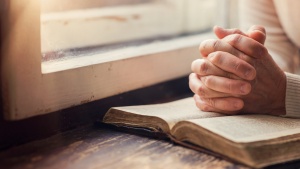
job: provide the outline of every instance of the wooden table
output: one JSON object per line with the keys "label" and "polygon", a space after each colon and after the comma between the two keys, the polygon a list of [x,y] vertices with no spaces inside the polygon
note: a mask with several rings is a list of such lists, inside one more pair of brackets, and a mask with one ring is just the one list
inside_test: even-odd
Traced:
{"label": "wooden table", "polygon": [[[82,169],[113,168],[135,169],[162,168],[182,169],[199,168],[216,168],[237,169],[248,168],[245,166],[233,163],[210,155],[173,144],[166,140],[159,140],[118,131],[112,129],[108,127],[91,125],[79,128],[53,136],[47,139],[32,142],[22,145],[0,152],[0,169],[39,169],[43,168],[56,169]],[[300,166],[300,161],[283,165],[278,165],[270,168],[286,168],[288,167],[295,168]]]}

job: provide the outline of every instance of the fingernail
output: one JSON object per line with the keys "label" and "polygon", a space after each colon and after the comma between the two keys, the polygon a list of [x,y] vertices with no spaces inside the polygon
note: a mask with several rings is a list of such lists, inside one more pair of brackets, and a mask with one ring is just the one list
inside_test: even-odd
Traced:
{"label": "fingernail", "polygon": [[240,89],[241,93],[244,94],[250,93],[249,92],[249,85],[245,84],[241,86]]}

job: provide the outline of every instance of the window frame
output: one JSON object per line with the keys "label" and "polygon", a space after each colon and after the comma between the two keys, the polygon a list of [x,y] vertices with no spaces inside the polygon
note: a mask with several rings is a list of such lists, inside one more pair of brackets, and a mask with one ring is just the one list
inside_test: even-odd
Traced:
{"label": "window frame", "polygon": [[84,65],[61,70],[55,65],[47,69],[55,69],[57,70],[42,74],[40,32],[40,2],[36,0],[29,0],[25,1],[17,0],[6,0],[2,6],[1,13],[1,84],[3,101],[4,115],[7,120],[18,120],[34,116],[48,113],[71,107],[128,91],[152,85],[161,82],[185,76],[190,73],[190,63],[199,57],[198,50],[198,46],[202,40],[212,37],[211,33],[181,38],[156,44],[154,50],[152,45],[148,48],[151,52],[146,52],[135,53],[134,57],[130,51],[127,57],[98,62],[87,59],[92,64],[88,66]]}
{"label": "window frame", "polygon": [[[82,10],[74,10],[62,12],[58,12],[42,13],[41,20],[42,53],[79,48],[90,46],[108,45],[118,43],[146,39],[154,39],[160,37],[169,37],[176,36],[180,34],[195,32],[202,30],[209,29],[214,19],[213,17],[215,13],[210,7],[214,7],[216,0],[165,0],[161,1],[155,0],[150,3],[144,3],[130,6],[130,5],[111,7],[84,9]],[[83,35],[76,35],[79,31]]]}

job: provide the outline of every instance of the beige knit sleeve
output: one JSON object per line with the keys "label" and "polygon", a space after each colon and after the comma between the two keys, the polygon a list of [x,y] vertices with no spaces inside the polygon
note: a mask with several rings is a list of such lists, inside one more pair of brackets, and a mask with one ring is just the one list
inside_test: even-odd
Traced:
{"label": "beige knit sleeve", "polygon": [[300,76],[298,75],[287,73],[285,73],[287,78],[286,95],[285,103],[286,109],[286,117],[296,117],[300,118]]}
{"label": "beige knit sleeve", "polygon": [[275,61],[281,69],[285,71],[294,73],[298,67],[299,63],[299,56],[298,49],[290,39],[283,28],[279,18],[276,11],[281,9],[276,9],[273,0],[239,0],[239,24],[242,30],[246,31],[253,25],[261,25],[265,27],[267,34],[267,38],[265,44],[269,52]]}

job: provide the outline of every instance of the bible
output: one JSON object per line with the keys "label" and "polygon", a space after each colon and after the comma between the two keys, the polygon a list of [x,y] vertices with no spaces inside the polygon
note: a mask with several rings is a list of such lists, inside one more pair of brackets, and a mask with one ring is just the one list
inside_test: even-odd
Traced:
{"label": "bible", "polygon": [[199,146],[243,164],[253,167],[258,168],[289,161],[300,159],[300,119],[296,119],[265,115],[236,115],[228,116],[212,112],[203,112],[196,107],[192,98],[186,98],[172,102],[160,104],[135,106],[119,107],[113,107],[104,116],[103,122],[121,127],[140,128],[147,129],[153,132],[163,133],[180,144],[186,145],[187,143],[193,147]]}

